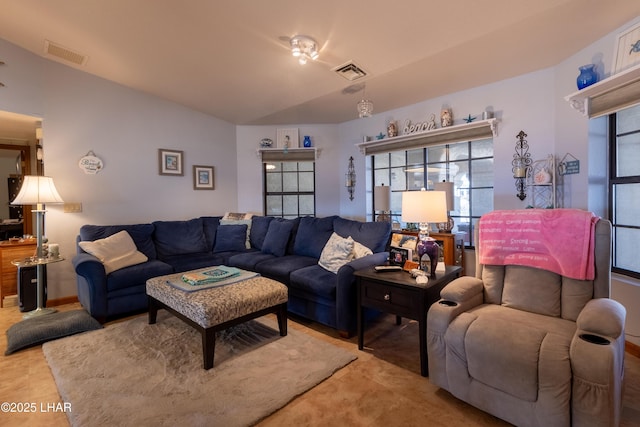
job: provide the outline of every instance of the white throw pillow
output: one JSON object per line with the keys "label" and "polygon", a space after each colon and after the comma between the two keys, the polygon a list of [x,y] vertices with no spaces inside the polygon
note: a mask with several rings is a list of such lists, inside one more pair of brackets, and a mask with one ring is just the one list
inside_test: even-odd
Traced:
{"label": "white throw pillow", "polygon": [[78,244],[83,250],[96,257],[104,264],[106,274],[107,274],[125,267],[145,262],[148,260],[147,256],[137,250],[135,243],[127,231],[123,230],[106,238],[93,241],[83,241]]}
{"label": "white throw pillow", "polygon": [[370,255],[373,253],[372,250],[367,247],[356,241],[354,241],[353,253],[353,257],[354,259],[358,259],[368,255]]}
{"label": "white throw pillow", "polygon": [[318,264],[325,269],[331,272],[336,273],[344,265],[353,259],[353,253],[354,241],[350,236],[347,238],[343,238],[334,232],[323,248]]}

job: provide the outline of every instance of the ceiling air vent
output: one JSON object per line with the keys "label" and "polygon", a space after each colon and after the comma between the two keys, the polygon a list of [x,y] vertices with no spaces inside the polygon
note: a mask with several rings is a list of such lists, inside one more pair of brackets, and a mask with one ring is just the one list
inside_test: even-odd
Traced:
{"label": "ceiling air vent", "polygon": [[51,41],[45,40],[44,50],[46,55],[55,57],[74,64],[79,65],[85,65],[89,56],[78,53]]}
{"label": "ceiling air vent", "polygon": [[345,64],[337,67],[333,69],[337,74],[350,81],[354,81],[361,78],[365,77],[367,74],[363,69],[352,62],[349,62]]}

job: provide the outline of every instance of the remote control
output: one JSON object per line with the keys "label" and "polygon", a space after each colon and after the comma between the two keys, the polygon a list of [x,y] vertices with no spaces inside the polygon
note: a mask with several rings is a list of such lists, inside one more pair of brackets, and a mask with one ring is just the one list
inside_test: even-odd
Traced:
{"label": "remote control", "polygon": [[400,271],[403,269],[399,266],[375,266],[374,269],[378,272],[387,272],[396,271]]}

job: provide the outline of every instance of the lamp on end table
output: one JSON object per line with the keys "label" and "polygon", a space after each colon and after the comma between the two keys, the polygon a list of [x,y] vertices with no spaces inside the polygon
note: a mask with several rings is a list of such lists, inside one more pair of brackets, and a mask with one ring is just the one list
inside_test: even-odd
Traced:
{"label": "lamp on end table", "polygon": [[435,272],[439,256],[439,246],[435,240],[429,236],[428,230],[429,222],[436,223],[448,221],[446,195],[445,191],[425,191],[424,188],[420,191],[407,191],[402,193],[402,220],[405,222],[415,222],[419,223],[419,235],[416,250],[421,265],[422,256],[426,254],[430,260],[430,276],[434,277]]}
{"label": "lamp on end table", "polygon": [[44,267],[47,261],[44,255],[43,248],[43,233],[45,208],[43,204],[52,203],[64,203],[56,189],[51,177],[28,175],[24,177],[22,185],[18,194],[15,199],[10,203],[13,205],[35,205],[37,208],[31,211],[36,213],[36,234],[37,242],[35,259],[33,261],[36,265],[37,289],[37,308],[34,310],[25,314],[24,317],[27,318],[52,313],[57,310],[43,307],[44,293]]}

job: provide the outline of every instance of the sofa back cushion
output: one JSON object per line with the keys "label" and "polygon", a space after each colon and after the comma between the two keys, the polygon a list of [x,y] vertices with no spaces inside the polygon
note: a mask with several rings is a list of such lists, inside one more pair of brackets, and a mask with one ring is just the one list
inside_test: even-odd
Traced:
{"label": "sofa back cushion", "polygon": [[252,223],[250,231],[250,241],[251,247],[256,249],[261,250],[265,237],[267,233],[270,222],[275,218],[271,216],[254,216],[250,219]]}
{"label": "sofa back cushion", "polygon": [[381,252],[385,251],[390,235],[391,230],[391,226],[389,222],[364,222],[335,217],[333,227],[335,232],[345,238],[351,236],[356,241],[370,249],[375,253]]}
{"label": "sofa back cushion", "polygon": [[247,224],[230,224],[228,225],[220,225],[217,230],[215,244],[212,252],[243,251],[246,249],[246,243]]}
{"label": "sofa back cushion", "polygon": [[207,252],[211,250],[208,247],[204,232],[203,221],[200,217],[185,221],[157,221],[153,223],[155,229],[154,234],[154,238],[159,259],[167,258],[171,256]]}
{"label": "sofa back cushion", "polygon": [[277,218],[270,222],[261,250],[264,253],[271,254],[280,257],[286,254],[287,247],[290,239],[294,224],[292,221]]}
{"label": "sofa back cushion", "polygon": [[334,231],[334,221],[337,216],[332,216],[323,218],[309,217],[301,217],[294,244],[294,254],[298,255],[311,257],[319,259],[326,244]]}
{"label": "sofa back cushion", "polygon": [[504,282],[502,300],[502,305],[530,312],[557,317],[561,316],[561,276],[555,273],[545,270],[529,267],[509,265],[505,267]]}
{"label": "sofa back cushion", "polygon": [[205,216],[201,217],[203,224],[203,229],[206,241],[207,249],[212,251],[216,240],[216,235],[217,229],[220,224],[221,216]]}
{"label": "sofa back cushion", "polygon": [[157,259],[157,253],[152,237],[154,230],[154,224],[135,224],[131,225],[110,225],[106,226],[98,225],[83,225],[79,230],[79,241],[93,241],[106,238],[119,232],[124,230],[131,236],[138,250],[150,259]]}

